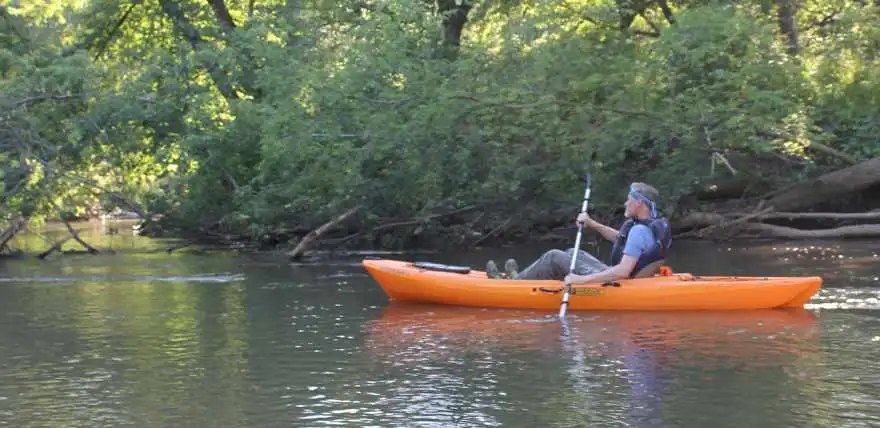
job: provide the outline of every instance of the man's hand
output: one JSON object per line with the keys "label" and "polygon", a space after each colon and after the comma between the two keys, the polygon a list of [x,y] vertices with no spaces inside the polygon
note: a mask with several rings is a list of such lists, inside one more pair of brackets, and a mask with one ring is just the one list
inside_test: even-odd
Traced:
{"label": "man's hand", "polygon": [[585,225],[589,227],[591,226],[592,220],[589,215],[585,212],[581,212],[578,216],[575,222],[579,225]]}
{"label": "man's hand", "polygon": [[584,276],[579,275],[571,273],[567,275],[566,275],[563,281],[564,286],[569,286],[575,283],[578,283],[583,282]]}

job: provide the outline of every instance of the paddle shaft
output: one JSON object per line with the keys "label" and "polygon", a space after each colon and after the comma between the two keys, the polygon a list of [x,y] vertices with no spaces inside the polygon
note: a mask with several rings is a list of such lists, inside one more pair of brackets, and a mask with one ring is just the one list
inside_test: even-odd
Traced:
{"label": "paddle shaft", "polygon": [[[573,273],[575,268],[583,231],[583,224],[579,224],[576,239],[569,270],[569,273]],[[586,178],[586,186],[581,212],[585,212],[587,211],[591,190],[591,177],[590,173],[587,173]],[[570,285],[565,287],[565,289],[559,313],[560,318],[565,317],[570,295]]]}

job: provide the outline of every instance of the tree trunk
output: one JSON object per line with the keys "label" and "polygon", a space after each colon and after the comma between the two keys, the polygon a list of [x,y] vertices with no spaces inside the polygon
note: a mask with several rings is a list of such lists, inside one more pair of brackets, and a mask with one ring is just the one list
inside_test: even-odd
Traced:
{"label": "tree trunk", "polygon": [[[194,51],[199,52],[204,42],[196,27],[189,21],[179,7],[176,1],[172,0],[160,0],[160,5],[173,23],[177,31],[187,40]],[[233,100],[239,98],[232,84],[223,71],[217,64],[203,60],[203,65],[208,71],[214,83],[223,96],[228,100]]]}
{"label": "tree trunk", "polygon": [[665,18],[670,25],[675,24],[674,16],[666,0],[660,0],[658,3]]}
{"label": "tree trunk", "polygon": [[17,217],[11,221],[8,227],[0,233],[0,252],[7,248],[6,247],[9,241],[13,239],[16,234],[23,230],[26,224],[26,220],[22,217]]}
{"label": "tree trunk", "polygon": [[646,9],[649,2],[645,0],[616,0],[619,17],[619,29],[623,31],[629,28],[637,15],[641,13]]}
{"label": "tree trunk", "polygon": [[224,0],[210,0],[210,3],[215,14],[221,26],[225,30],[232,30],[236,28],[236,25],[227,8]]}
{"label": "tree trunk", "polygon": [[437,0],[436,5],[438,13],[442,16],[445,48],[451,53],[455,53],[459,48],[464,27],[467,22],[469,13],[472,8],[470,2],[459,0]]}
{"label": "tree trunk", "polygon": [[797,10],[796,0],[776,0],[777,6],[777,17],[780,30],[786,37],[788,46],[787,50],[790,56],[795,56],[798,52],[798,37],[795,17]]}
{"label": "tree trunk", "polygon": [[846,168],[823,175],[814,180],[798,184],[782,191],[765,202],[764,206],[777,211],[798,211],[813,207],[819,204],[866,189],[874,185],[880,184],[880,156]]}

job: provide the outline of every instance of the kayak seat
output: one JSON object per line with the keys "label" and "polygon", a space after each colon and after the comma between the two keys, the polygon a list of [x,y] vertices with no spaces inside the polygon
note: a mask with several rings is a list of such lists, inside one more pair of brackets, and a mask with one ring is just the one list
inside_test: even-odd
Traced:
{"label": "kayak seat", "polygon": [[664,266],[665,260],[662,259],[651,263],[647,265],[634,275],[633,278],[644,278],[651,277],[659,273],[662,267]]}

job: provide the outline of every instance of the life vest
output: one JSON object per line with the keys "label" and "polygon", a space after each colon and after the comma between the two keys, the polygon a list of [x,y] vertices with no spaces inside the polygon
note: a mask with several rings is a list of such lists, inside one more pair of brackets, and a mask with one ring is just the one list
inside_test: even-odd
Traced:
{"label": "life vest", "polygon": [[638,260],[630,275],[630,279],[642,270],[646,266],[652,263],[666,258],[667,250],[670,247],[672,239],[669,222],[664,216],[647,221],[638,219],[627,219],[620,228],[618,236],[612,247],[609,265],[612,266],[616,265],[621,261],[627,238],[630,230],[637,224],[648,226],[654,237],[654,243],[653,247],[641,255]]}

